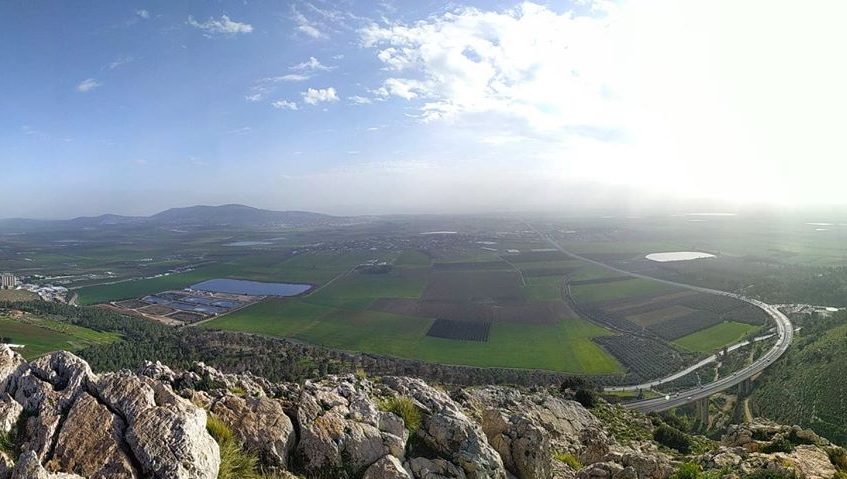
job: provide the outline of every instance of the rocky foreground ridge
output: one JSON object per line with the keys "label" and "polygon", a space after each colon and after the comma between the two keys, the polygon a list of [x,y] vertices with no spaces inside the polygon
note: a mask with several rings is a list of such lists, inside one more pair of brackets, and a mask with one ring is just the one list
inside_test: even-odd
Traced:
{"label": "rocky foreground ridge", "polygon": [[[283,477],[392,479],[495,478],[666,479],[692,467],[715,477],[746,477],[766,470],[780,477],[832,479],[842,474],[836,467],[844,453],[810,431],[770,424],[751,424],[731,427],[720,443],[710,443],[696,454],[683,455],[644,437],[633,437],[621,431],[653,431],[652,419],[603,405],[605,412],[618,411],[613,420],[602,420],[576,402],[546,391],[530,392],[499,386],[468,388],[449,393],[411,377],[385,377],[373,380],[354,375],[332,376],[303,384],[275,384],[254,375],[227,375],[203,364],[179,373],[158,363],[146,363],[136,372],[94,374],[86,362],[71,353],[57,352],[29,363],[6,347],[0,347],[0,474],[0,479],[49,478],[154,478],[213,479],[219,477],[247,477],[245,472],[233,472],[231,446],[222,441],[219,431],[226,430],[238,444],[238,450],[254,458],[255,477]],[[763,452],[790,441],[803,443],[780,452]]]}

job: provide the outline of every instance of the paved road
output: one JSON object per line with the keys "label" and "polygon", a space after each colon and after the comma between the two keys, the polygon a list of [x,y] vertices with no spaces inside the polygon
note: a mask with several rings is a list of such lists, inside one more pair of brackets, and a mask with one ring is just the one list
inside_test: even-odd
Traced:
{"label": "paved road", "polygon": [[[648,390],[652,388],[675,380],[685,376],[706,365],[718,361],[718,356],[714,354],[682,370],[663,378],[635,385],[621,386],[613,386],[605,387],[604,390],[613,392],[618,391],[629,391]],[[727,352],[731,352],[746,346],[752,343],[768,339],[775,336],[776,332],[757,337],[752,340],[746,340],[739,342],[727,347]]]}
{"label": "paved road", "polygon": [[762,309],[774,320],[778,337],[777,341],[773,348],[750,365],[728,376],[698,387],[678,392],[672,395],[626,403],[625,407],[644,412],[662,411],[690,403],[730,388],[761,372],[780,357],[788,348],[793,337],[794,330],[789,319],[775,307],[761,301],[733,293],[685,284],[631,272],[576,254],[566,249],[550,237],[542,235],[551,245],[571,257],[583,261],[626,275],[655,281],[682,288],[704,293],[731,297],[749,303]]}

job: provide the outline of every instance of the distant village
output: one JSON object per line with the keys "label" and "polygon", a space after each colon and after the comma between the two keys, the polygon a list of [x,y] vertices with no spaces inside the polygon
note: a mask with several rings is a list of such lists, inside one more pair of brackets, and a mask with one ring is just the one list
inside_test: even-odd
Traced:
{"label": "distant village", "polygon": [[46,301],[59,302],[67,302],[68,296],[68,289],[62,286],[55,286],[51,284],[44,285],[32,284],[23,282],[22,279],[12,273],[4,272],[0,274],[0,289],[9,290],[23,290],[32,292],[36,294],[42,299]]}

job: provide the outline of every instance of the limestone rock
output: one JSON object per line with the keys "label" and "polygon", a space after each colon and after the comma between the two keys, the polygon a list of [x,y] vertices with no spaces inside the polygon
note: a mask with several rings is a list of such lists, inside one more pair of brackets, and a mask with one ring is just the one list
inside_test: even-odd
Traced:
{"label": "limestone rock", "polygon": [[430,459],[419,457],[409,459],[407,465],[415,479],[465,479],[467,477],[462,469],[455,465],[443,459]]}
{"label": "limestone rock", "polygon": [[585,467],[578,472],[576,477],[579,479],[617,479],[623,472],[625,468],[617,463],[611,462],[598,462]]}
{"label": "limestone rock", "polygon": [[25,452],[20,456],[14,469],[11,474],[11,479],[85,479],[75,474],[63,473],[48,473],[40,463],[34,452]]}
{"label": "limestone rock", "polygon": [[654,449],[648,452],[640,451],[635,451],[624,453],[619,463],[625,467],[630,467],[634,469],[639,479],[643,479],[647,478],[654,479],[666,479],[670,476],[674,469],[671,463],[671,458],[666,454]]}
{"label": "limestone rock", "polygon": [[793,465],[799,476],[804,479],[830,479],[836,476],[837,471],[834,465],[830,461],[827,453],[823,450],[812,445],[798,445],[791,454],[778,453],[774,455],[780,458],[787,459],[789,463]]}
{"label": "limestone rock", "polygon": [[404,377],[385,377],[382,382],[396,394],[407,396],[415,400],[424,413],[421,428],[415,433],[426,445],[453,463],[461,467],[468,478],[506,478],[506,472],[501,459],[497,452],[492,448],[480,427],[465,414],[457,403],[444,393],[435,389],[419,379]]}
{"label": "limestone rock", "polygon": [[114,410],[118,411],[128,424],[132,424],[141,413],[156,406],[154,390],[151,386],[138,377],[126,371],[102,375],[91,387],[92,393]]}
{"label": "limestone rock", "polygon": [[411,475],[404,469],[402,464],[395,456],[385,456],[367,468],[362,479],[412,479]]}
{"label": "limestone rock", "polygon": [[47,468],[53,471],[74,471],[91,479],[112,478],[134,478],[139,476],[132,466],[129,457],[123,452],[126,447],[123,436],[126,425],[122,419],[114,415],[104,406],[98,403],[91,395],[85,394],[74,404],[62,426],[57,439],[55,450]]}
{"label": "limestone rock", "polygon": [[2,393],[0,396],[0,434],[8,433],[16,424],[23,410],[23,407],[19,403],[15,401],[6,393]]}
{"label": "limestone rock", "polygon": [[6,345],[0,345],[0,392],[6,391],[8,382],[15,372],[19,370],[25,363],[23,358]]}
{"label": "limestone rock", "polygon": [[546,479],[551,477],[552,459],[552,452],[550,446],[549,433],[522,414],[508,416],[497,409],[489,409],[483,413],[482,424],[483,430],[490,443],[499,454],[507,470],[515,475],[520,479],[531,478]]}
{"label": "limestone rock", "polygon": [[330,376],[319,382],[306,381],[297,411],[297,420],[300,427],[300,436],[297,448],[297,454],[308,474],[335,474],[339,477],[346,477],[360,472],[386,455],[403,456],[407,437],[401,437],[379,429],[381,415],[370,395],[371,385],[367,380],[360,381],[351,375],[342,377]]}
{"label": "limestone rock", "polygon": [[502,410],[512,414],[522,414],[535,424],[544,428],[549,432],[552,447],[558,451],[578,449],[580,432],[587,427],[601,427],[601,422],[578,402],[557,397],[546,392],[524,393],[514,388],[498,386],[487,386],[464,389],[464,402],[472,409],[480,412],[490,409]]}
{"label": "limestone rock", "polygon": [[9,479],[11,475],[15,465],[11,458],[4,452],[0,450],[0,479]]}
{"label": "limestone rock", "polygon": [[164,391],[156,391],[156,406],[143,410],[134,417],[127,430],[126,440],[134,455],[146,473],[163,478],[188,479],[216,479],[220,463],[220,453],[218,445],[206,430],[206,412],[172,393],[168,394]]}
{"label": "limestone rock", "polygon": [[265,464],[272,466],[285,468],[288,463],[289,456],[296,442],[296,438],[293,424],[278,402],[267,397],[251,398],[243,398],[229,394],[212,405],[211,412],[227,424],[239,437],[247,448],[258,453]]}
{"label": "limestone rock", "polygon": [[580,441],[583,447],[579,455],[579,461],[586,465],[604,461],[610,450],[610,440],[601,427],[593,426],[584,428],[580,433]]}

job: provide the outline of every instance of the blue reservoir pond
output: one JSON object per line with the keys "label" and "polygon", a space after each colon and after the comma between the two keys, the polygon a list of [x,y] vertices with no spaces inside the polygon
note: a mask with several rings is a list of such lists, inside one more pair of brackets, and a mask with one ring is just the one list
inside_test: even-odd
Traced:
{"label": "blue reservoir pond", "polygon": [[304,293],[313,287],[312,285],[300,283],[272,283],[233,279],[212,279],[189,286],[194,290],[221,293],[238,294],[256,296],[275,296],[284,297],[295,296]]}

